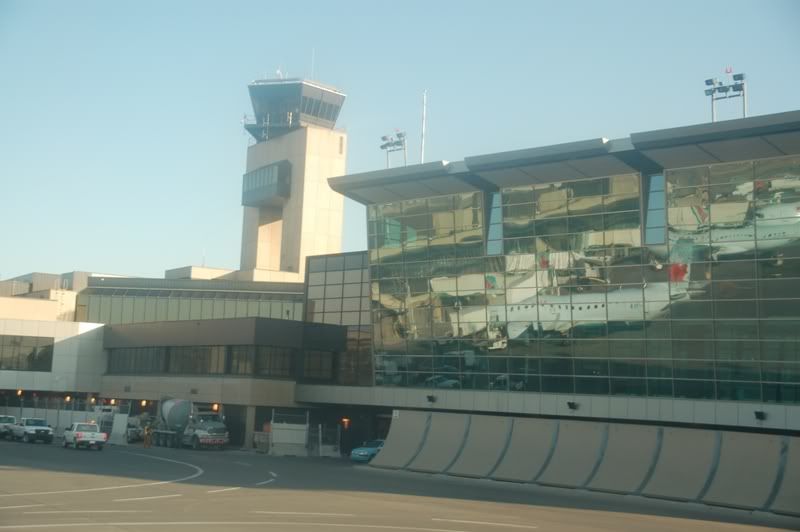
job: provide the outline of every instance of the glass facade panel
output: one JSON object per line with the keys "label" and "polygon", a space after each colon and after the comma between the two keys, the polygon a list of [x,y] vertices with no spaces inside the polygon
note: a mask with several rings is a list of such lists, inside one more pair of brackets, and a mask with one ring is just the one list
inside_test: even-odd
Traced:
{"label": "glass facade panel", "polygon": [[[667,170],[655,176],[628,175],[500,189],[500,193],[462,194],[370,206],[371,303],[376,380],[380,385],[531,391],[736,400],[798,401],[800,346],[800,159],[786,158]],[[421,356],[414,350],[421,341],[431,355]]]}
{"label": "glass facade panel", "polygon": [[[341,325],[347,327],[347,349],[335,357],[307,352],[303,363],[304,379],[312,381],[327,380],[346,385],[373,385],[375,377],[388,384],[397,384],[396,361],[392,362],[380,373],[373,375],[372,328],[370,309],[370,270],[366,252],[358,252],[309,258],[309,265],[313,262],[316,266],[307,279],[305,320],[313,322]],[[412,237],[426,230],[433,223],[426,201],[406,206],[405,212],[397,205],[389,211],[397,217],[398,239]],[[387,294],[394,294],[403,287],[399,282],[405,271],[402,262],[384,263],[378,258],[372,266],[372,276]],[[400,300],[395,294],[385,299],[393,312],[401,313]],[[380,225],[370,220],[369,233],[386,230],[386,225]],[[416,295],[414,301],[419,305],[427,296],[426,278],[423,292]],[[413,309],[409,311],[423,316],[428,308]],[[390,230],[394,232],[395,222],[389,222]],[[381,293],[376,287],[375,294]]]}
{"label": "glass facade panel", "polygon": [[47,372],[52,370],[54,338],[46,337],[6,335],[0,335],[0,370]]}

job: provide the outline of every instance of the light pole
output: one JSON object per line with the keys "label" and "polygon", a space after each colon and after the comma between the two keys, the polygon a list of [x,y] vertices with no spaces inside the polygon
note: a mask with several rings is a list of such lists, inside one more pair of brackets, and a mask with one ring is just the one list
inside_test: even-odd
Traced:
{"label": "light pole", "polygon": [[[706,79],[705,82],[706,87],[705,91],[705,95],[710,97],[711,107],[711,122],[716,122],[716,101],[740,97],[742,98],[742,106],[743,118],[747,118],[748,109],[746,91],[746,75],[743,73],[732,74],[732,81],[726,84],[715,78]],[[729,68],[728,73],[731,72]]]}
{"label": "light pole", "polygon": [[396,151],[403,151],[404,163],[406,167],[407,163],[406,132],[396,131],[395,135],[385,135],[381,137],[382,143],[379,148],[386,152],[386,168],[389,169],[389,153]]}

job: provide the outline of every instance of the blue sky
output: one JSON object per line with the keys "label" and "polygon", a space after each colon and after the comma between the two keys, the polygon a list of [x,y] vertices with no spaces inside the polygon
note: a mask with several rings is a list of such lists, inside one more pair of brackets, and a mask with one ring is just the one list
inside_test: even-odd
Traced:
{"label": "blue sky", "polygon": [[[636,2],[632,1],[402,2],[191,2],[187,1],[81,2],[0,0],[0,279],[35,271],[62,272],[80,270],[160,277],[165,269],[191,264],[238,268],[241,227],[240,188],[248,140],[239,123],[243,114],[251,112],[246,83],[281,70],[291,76],[311,76],[312,48],[315,56],[314,78],[342,89],[349,95],[338,122],[349,134],[348,172],[370,171],[385,165],[378,137],[397,128],[408,130],[411,160],[418,161],[422,90],[429,90],[429,115],[426,160],[459,160],[466,156],[592,138],[625,136],[633,132],[709,121],[708,102],[702,91],[704,78],[722,75],[727,64],[748,74],[751,115],[800,109],[800,2],[792,0]],[[364,208],[346,200],[344,250],[366,248]],[[720,105],[721,119],[738,117],[739,105]]]}

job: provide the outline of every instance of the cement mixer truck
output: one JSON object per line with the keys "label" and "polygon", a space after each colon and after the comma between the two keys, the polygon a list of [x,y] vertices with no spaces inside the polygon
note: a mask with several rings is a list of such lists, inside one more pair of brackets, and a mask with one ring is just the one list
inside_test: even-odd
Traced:
{"label": "cement mixer truck", "polygon": [[152,441],[155,446],[176,447],[190,446],[194,449],[209,448],[224,448],[229,442],[229,434],[224,422],[223,406],[218,403],[209,404],[197,403],[183,399],[165,399],[160,402],[157,419],[152,427]]}

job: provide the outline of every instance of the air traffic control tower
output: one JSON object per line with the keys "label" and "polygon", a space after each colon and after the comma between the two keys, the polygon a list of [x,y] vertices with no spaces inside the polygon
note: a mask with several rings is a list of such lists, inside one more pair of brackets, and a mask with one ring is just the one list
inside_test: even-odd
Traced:
{"label": "air traffic control tower", "polygon": [[253,121],[245,123],[245,128],[257,142],[248,148],[246,168],[242,187],[243,223],[240,271],[236,273],[239,280],[304,282],[306,256],[341,252],[343,212],[343,196],[332,190],[327,183],[327,178],[346,174],[346,133],[334,128],[346,95],[340,91],[312,81],[300,79],[255,80],[248,86],[255,116]]}

